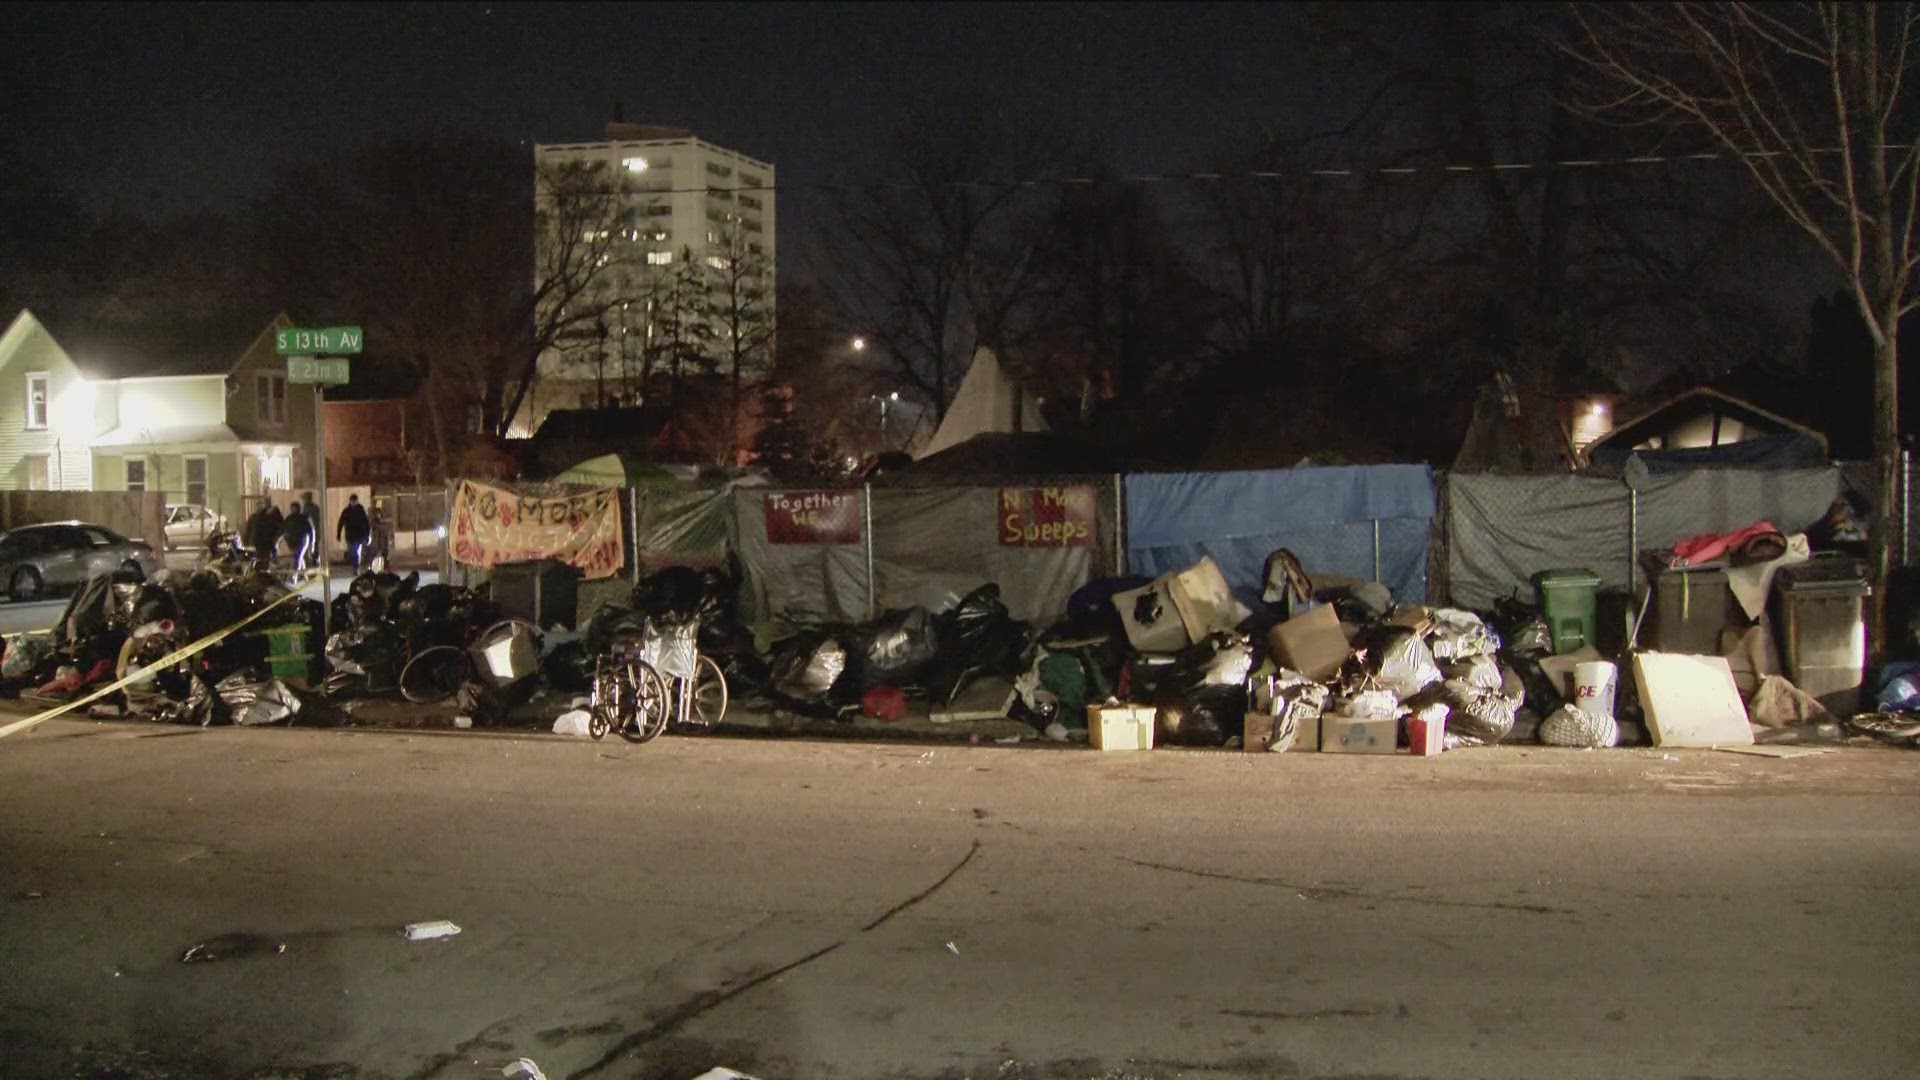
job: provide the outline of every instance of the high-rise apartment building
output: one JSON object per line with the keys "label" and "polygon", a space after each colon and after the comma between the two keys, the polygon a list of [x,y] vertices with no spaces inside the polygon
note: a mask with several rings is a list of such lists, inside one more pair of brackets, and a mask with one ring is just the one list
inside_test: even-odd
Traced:
{"label": "high-rise apartment building", "polygon": [[[686,130],[616,121],[608,125],[603,142],[541,144],[535,147],[536,166],[543,171],[568,163],[591,163],[616,180],[624,203],[614,253],[617,263],[601,284],[633,299],[608,312],[606,340],[550,351],[540,364],[541,376],[516,427],[532,432],[548,410],[613,401],[636,404],[635,360],[658,346],[664,314],[654,308],[668,281],[699,276],[707,290],[708,349],[724,352],[726,281],[736,259],[750,264],[765,282],[757,312],[770,326],[773,312],[773,283],[776,264],[775,170],[773,165],[700,139]],[[536,243],[550,242],[544,231]]]}

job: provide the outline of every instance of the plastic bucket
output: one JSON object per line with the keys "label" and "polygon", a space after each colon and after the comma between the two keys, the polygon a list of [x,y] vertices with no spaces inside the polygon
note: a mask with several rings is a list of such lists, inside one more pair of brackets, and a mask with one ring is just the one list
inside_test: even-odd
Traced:
{"label": "plastic bucket", "polygon": [[1615,664],[1603,660],[1579,663],[1574,669],[1574,702],[1579,709],[1591,715],[1612,717],[1618,680],[1618,670]]}

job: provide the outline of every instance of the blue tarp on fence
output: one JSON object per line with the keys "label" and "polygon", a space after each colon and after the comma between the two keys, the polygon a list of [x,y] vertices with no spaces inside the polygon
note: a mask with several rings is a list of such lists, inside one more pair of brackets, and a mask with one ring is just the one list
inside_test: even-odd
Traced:
{"label": "blue tarp on fence", "polygon": [[1396,602],[1425,602],[1430,532],[1436,506],[1432,471],[1427,465],[1384,465],[1215,473],[1134,474],[1126,477],[1126,529],[1129,570],[1152,577],[1184,569],[1210,555],[1242,598],[1259,593],[1265,561],[1276,548],[1292,549],[1307,570],[1373,580],[1375,567],[1375,525],[1377,521],[1380,580],[1391,588]]}

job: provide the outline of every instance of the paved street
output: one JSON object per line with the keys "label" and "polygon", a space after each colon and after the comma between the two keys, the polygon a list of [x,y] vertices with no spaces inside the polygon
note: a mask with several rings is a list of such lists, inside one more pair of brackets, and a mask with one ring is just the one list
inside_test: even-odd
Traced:
{"label": "paved street", "polygon": [[[679,1078],[721,1063],[766,1077],[1911,1077],[1920,1047],[1905,1006],[1920,970],[1918,757],[1861,748],[1784,763],[1712,752],[1493,750],[1419,759],[1183,752],[1106,756],[1084,751],[671,738],[644,746],[523,736],[169,728],[57,721],[0,744],[0,845],[9,876],[0,939],[7,993],[0,1011],[7,1076],[480,1078],[525,1055],[553,1077]],[[183,965],[189,945],[231,933],[262,935],[257,954]],[[450,939],[408,943],[400,925],[442,917],[464,928]]]}

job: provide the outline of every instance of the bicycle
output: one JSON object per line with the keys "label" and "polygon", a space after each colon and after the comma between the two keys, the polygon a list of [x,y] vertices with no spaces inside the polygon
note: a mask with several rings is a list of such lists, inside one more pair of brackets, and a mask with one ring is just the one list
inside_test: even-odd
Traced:
{"label": "bicycle", "polygon": [[480,667],[474,656],[474,642],[488,640],[504,627],[524,627],[538,651],[539,631],[532,623],[522,619],[508,618],[491,624],[477,633],[470,633],[462,645],[443,644],[431,646],[413,654],[401,670],[398,685],[403,698],[416,704],[435,704],[453,696],[466,683],[480,679]]}

